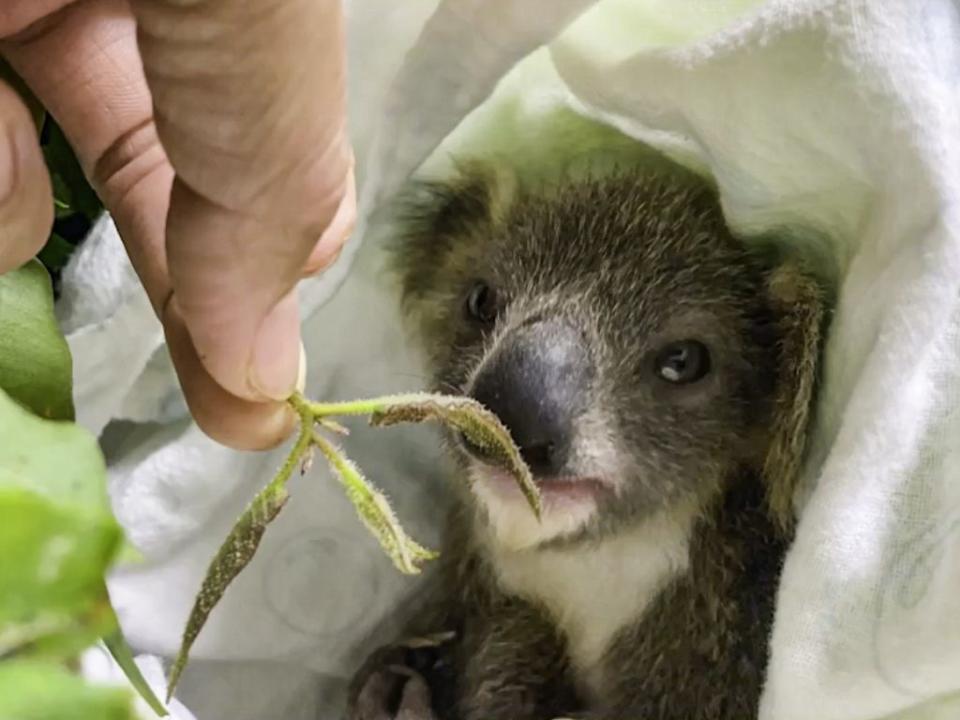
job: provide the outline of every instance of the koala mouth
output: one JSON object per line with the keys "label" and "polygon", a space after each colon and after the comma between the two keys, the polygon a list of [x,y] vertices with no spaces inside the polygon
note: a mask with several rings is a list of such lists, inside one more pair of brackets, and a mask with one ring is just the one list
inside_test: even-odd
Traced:
{"label": "koala mouth", "polygon": [[[612,484],[598,477],[565,473],[547,473],[537,472],[535,465],[532,469],[534,480],[548,504],[558,501],[577,501],[596,500],[601,495],[614,492]],[[497,459],[471,443],[466,437],[458,433],[458,442],[474,468],[477,479],[490,485],[500,496],[516,496],[520,501],[523,497],[512,476],[502,468]]]}
{"label": "koala mouth", "polygon": [[[549,477],[534,476],[534,480],[540,489],[544,510],[548,517],[557,511],[561,515],[576,508],[591,512],[596,509],[601,497],[613,493],[610,485],[596,478],[575,476]],[[526,501],[512,476],[508,473],[497,468],[473,463],[472,475],[475,490],[480,496],[488,501],[493,497],[498,498],[500,504],[517,508],[526,507]]]}

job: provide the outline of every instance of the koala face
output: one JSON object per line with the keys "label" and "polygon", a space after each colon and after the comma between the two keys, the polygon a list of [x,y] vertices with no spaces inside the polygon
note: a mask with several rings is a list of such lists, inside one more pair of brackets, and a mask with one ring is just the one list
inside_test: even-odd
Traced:
{"label": "koala face", "polygon": [[400,260],[407,307],[422,329],[436,390],[471,395],[500,417],[510,431],[543,492],[544,521],[534,520],[514,485],[460,438],[456,450],[492,527],[503,541],[518,547],[584,540],[611,532],[663,510],[710,501],[733,468],[756,465],[769,436],[778,361],[778,328],[767,294],[768,262],[730,236],[712,190],[695,182],[630,175],[576,182],[545,193],[512,192],[509,200],[499,201],[495,178],[473,175],[434,194],[401,247]]}

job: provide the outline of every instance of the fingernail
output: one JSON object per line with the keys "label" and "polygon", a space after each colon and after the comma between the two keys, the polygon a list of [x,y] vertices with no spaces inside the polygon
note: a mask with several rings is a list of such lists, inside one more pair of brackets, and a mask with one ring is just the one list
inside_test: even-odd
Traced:
{"label": "fingernail", "polygon": [[307,369],[305,350],[301,339],[300,345],[299,366],[296,388],[298,392],[302,394],[305,390],[306,373]]}
{"label": "fingernail", "polygon": [[258,331],[252,354],[249,381],[254,391],[269,399],[283,401],[290,397],[300,386],[302,372],[305,378],[305,359],[299,337],[299,316],[296,292],[292,291],[267,314]]}

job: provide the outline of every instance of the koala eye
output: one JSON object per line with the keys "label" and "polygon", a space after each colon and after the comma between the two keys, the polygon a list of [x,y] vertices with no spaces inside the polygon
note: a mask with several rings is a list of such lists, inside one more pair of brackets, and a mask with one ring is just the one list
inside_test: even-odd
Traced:
{"label": "koala eye", "polygon": [[498,300],[496,291],[485,282],[479,281],[471,288],[466,301],[466,310],[470,317],[484,324],[490,324],[495,321],[498,313]]}
{"label": "koala eye", "polygon": [[664,347],[658,354],[655,361],[655,370],[659,377],[668,382],[675,384],[686,384],[695,382],[703,378],[710,371],[710,354],[705,345],[696,340],[685,340],[672,343]]}

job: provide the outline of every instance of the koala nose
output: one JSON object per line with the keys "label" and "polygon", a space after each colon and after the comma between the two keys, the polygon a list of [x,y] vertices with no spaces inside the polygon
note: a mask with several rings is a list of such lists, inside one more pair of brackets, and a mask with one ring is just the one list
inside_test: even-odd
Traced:
{"label": "koala nose", "polygon": [[585,408],[589,382],[592,376],[592,366],[581,334],[567,324],[557,321],[540,321],[520,328],[505,336],[474,379],[471,396],[499,417],[508,430],[534,475],[551,476],[561,474],[568,459],[574,432],[574,420]]}

